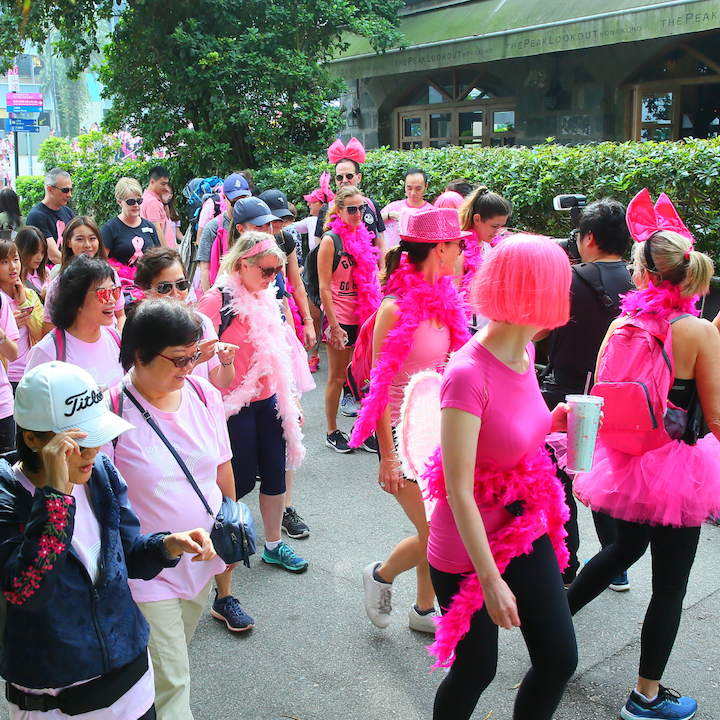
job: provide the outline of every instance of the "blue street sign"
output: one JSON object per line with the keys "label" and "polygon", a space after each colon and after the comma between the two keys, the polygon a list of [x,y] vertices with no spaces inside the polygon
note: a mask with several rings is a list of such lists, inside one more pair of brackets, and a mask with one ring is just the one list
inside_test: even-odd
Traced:
{"label": "blue street sign", "polygon": [[37,120],[21,119],[7,119],[5,122],[6,131],[11,132],[39,132],[40,128]]}
{"label": "blue street sign", "polygon": [[8,113],[38,112],[43,112],[44,110],[43,105],[30,105],[24,104],[18,105],[8,104],[6,109]]}

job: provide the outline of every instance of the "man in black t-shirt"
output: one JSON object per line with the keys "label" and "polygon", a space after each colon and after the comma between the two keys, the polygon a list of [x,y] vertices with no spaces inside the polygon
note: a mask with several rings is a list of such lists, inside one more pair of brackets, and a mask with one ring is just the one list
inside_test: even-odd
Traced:
{"label": "man in black t-shirt", "polygon": [[37,227],[47,239],[48,249],[48,260],[55,265],[61,262],[61,253],[59,248],[62,243],[62,233],[67,223],[74,218],[76,214],[67,205],[72,193],[72,181],[69,173],[59,168],[54,168],[45,174],[45,195],[42,201],[36,204],[30,211],[26,219],[26,224]]}
{"label": "man in black t-shirt", "polygon": [[[630,273],[623,259],[631,240],[625,217],[625,208],[620,202],[604,199],[592,203],[583,210],[579,220],[577,245],[583,263],[573,266],[571,290],[570,320],[566,325],[551,331],[546,375],[542,383],[541,390],[548,406],[551,410],[569,394],[583,394],[589,374],[594,376],[598,353],[609,326],[619,314],[620,296],[633,289]],[[577,509],[572,491],[572,482],[564,471],[558,469],[558,475],[565,485],[567,502],[572,515],[566,527],[568,533],[567,544],[571,554],[569,567],[563,574],[565,584],[572,582],[579,567],[577,555],[579,540],[577,521]],[[593,513],[597,534],[603,547],[615,541],[615,525],[613,519],[599,513]],[[610,586],[617,590],[627,589],[627,577],[618,579]]]}

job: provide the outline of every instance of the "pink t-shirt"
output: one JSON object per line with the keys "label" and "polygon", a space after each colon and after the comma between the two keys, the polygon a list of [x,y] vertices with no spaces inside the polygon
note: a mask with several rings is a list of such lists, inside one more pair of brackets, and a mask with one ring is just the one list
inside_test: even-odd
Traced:
{"label": "pink t-shirt", "polygon": [[[8,377],[11,382],[20,382],[25,371],[27,356],[30,349],[30,336],[27,324],[18,328],[19,337],[17,341],[18,347],[18,358],[14,361],[8,363],[7,373]],[[0,290],[1,300],[2,304],[8,303],[13,314],[20,308],[14,299],[7,295],[4,291]],[[26,288],[26,293],[30,293]]]}
{"label": "pink t-shirt", "polygon": [[[129,399],[123,397],[122,416],[136,428],[120,435],[114,451],[114,463],[128,485],[128,497],[141,523],[141,533],[148,534],[164,531],[178,532],[201,527],[211,532],[213,521],[172,454]],[[220,393],[201,378],[194,379],[203,392],[207,406],[187,381],[183,387],[181,404],[175,412],[161,411],[149,404],[134,387],[128,374],[123,379],[124,384],[151,416],[184,461],[213,511],[217,512],[221,505],[222,493],[217,483],[217,467],[232,458]],[[208,562],[191,562],[191,556],[185,553],[177,567],[166,569],[150,581],[129,579],[129,583],[135,602],[148,602],[178,598],[188,600],[195,598],[212,576],[224,571],[226,564],[218,557]]]}
{"label": "pink t-shirt", "polygon": [[[207,361],[195,366],[192,372],[193,375],[201,377],[210,382],[210,373],[220,365],[220,361],[216,353]],[[203,332],[202,339],[212,339],[217,340],[217,334],[210,319],[205,315],[197,311],[196,312],[203,325]]]}
{"label": "pink t-shirt", "polygon": [[216,217],[215,208],[215,203],[212,198],[208,198],[203,204],[198,221],[198,228],[204,228],[210,221]]}
{"label": "pink t-shirt", "polygon": [[[14,405],[12,388],[4,363],[0,363],[0,420],[13,414]],[[13,309],[9,300],[8,296],[2,293],[3,297],[0,306],[0,326],[11,340],[19,342],[20,334],[13,313]]]}
{"label": "pink t-shirt", "polygon": [[353,270],[355,262],[352,256],[343,253],[336,269],[331,276],[331,287],[333,308],[338,322],[345,325],[358,325],[359,321],[357,310],[358,294],[353,275]]}
{"label": "pink t-shirt", "polygon": [[[46,295],[44,304],[43,317],[44,321],[52,324],[51,313],[57,291],[57,284],[59,280],[60,273],[59,272],[51,277],[47,285]],[[124,309],[125,305],[125,301],[123,293],[121,293],[116,303],[115,308],[116,313]],[[117,270],[113,270],[113,281],[116,287],[120,287],[121,283]],[[114,318],[113,325],[117,328],[117,318]]]}
{"label": "pink t-shirt", "polygon": [[[123,373],[119,358],[119,348],[115,332],[102,325],[100,339],[93,343],[87,343],[75,337],[66,331],[65,336],[66,362],[74,364],[87,370],[100,386],[113,387],[121,380]],[[54,330],[43,338],[29,351],[27,360],[26,371],[46,362],[57,360],[57,350],[54,338]]]}
{"label": "pink t-shirt", "polygon": [[27,278],[40,292],[48,285],[49,279],[49,270],[46,269],[45,275],[45,279],[41,280],[38,274],[37,270],[27,274]]}
{"label": "pink t-shirt", "polygon": [[[532,343],[528,344],[529,366],[525,373],[517,373],[499,360],[480,344],[476,335],[451,358],[445,373],[441,394],[441,408],[456,408],[481,418],[481,427],[477,444],[476,467],[484,468],[495,467],[505,471],[516,467],[523,457],[535,454],[542,445],[551,425],[551,415],[541,395],[534,367],[535,352]],[[435,568],[448,573],[467,573],[474,569],[459,533],[452,512],[446,498],[440,498],[433,513],[428,544],[428,559]],[[503,507],[481,508],[487,531],[494,531],[513,518]],[[544,530],[538,527],[538,538]]]}
{"label": "pink t-shirt", "polygon": [[158,194],[148,188],[143,192],[143,202],[141,206],[141,216],[151,222],[156,222],[161,223],[164,227],[168,218],[165,207]]}
{"label": "pink t-shirt", "polygon": [[446,362],[451,342],[450,331],[448,327],[435,328],[427,321],[422,321],[415,332],[409,354],[406,358],[400,371],[394,377],[389,389],[389,401],[391,416],[391,423],[394,428],[400,421],[400,411],[404,396],[405,389],[412,375],[423,370],[435,370]]}
{"label": "pink t-shirt", "polygon": [[385,222],[385,231],[384,236],[387,248],[389,249],[399,244],[400,240],[400,234],[405,232],[407,225],[408,218],[413,214],[421,210],[429,209],[433,207],[429,202],[425,201],[421,207],[411,207],[406,199],[391,202],[382,209],[382,213],[395,212],[400,212],[400,216],[399,220],[391,219]]}
{"label": "pink t-shirt", "polygon": [[[237,345],[238,349],[235,353],[234,359],[235,377],[229,387],[221,390],[223,398],[227,396],[236,388],[242,385],[247,374],[254,349],[248,338],[248,323],[236,316],[223,335],[223,341]],[[216,288],[212,288],[209,292],[205,293],[199,302],[197,308],[199,312],[207,316],[215,328],[220,326],[220,311],[222,307],[222,292]],[[269,378],[264,376],[260,381],[254,401],[262,400],[272,396],[273,392]]]}

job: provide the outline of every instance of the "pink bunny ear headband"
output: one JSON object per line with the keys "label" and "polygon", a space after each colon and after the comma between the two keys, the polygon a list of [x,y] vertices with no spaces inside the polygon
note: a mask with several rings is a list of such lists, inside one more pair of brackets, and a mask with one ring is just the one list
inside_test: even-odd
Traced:
{"label": "pink bunny ear headband", "polygon": [[308,203],[315,202],[330,203],[334,200],[335,194],[330,188],[330,181],[331,177],[328,172],[324,171],[321,175],[319,181],[319,188],[315,189],[312,193],[303,196]]}
{"label": "pink bunny ear headband", "polygon": [[647,267],[652,272],[657,272],[657,268],[651,254],[650,240],[655,233],[664,230],[673,231],[690,240],[691,246],[685,253],[685,259],[689,260],[689,255],[695,242],[694,238],[681,219],[670,199],[664,192],[660,194],[654,208],[648,189],[644,188],[632,199],[627,208],[626,218],[630,234],[636,242],[644,242],[644,254]]}
{"label": "pink bunny ear headband", "polygon": [[348,159],[354,161],[359,164],[364,164],[366,157],[366,153],[362,144],[353,136],[346,147],[339,138],[328,148],[327,153],[329,161],[334,165],[343,160]]}

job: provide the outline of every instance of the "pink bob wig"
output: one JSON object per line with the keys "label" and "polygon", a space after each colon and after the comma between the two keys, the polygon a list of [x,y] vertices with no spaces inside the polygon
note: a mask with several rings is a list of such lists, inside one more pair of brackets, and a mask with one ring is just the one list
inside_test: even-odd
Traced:
{"label": "pink bob wig", "polygon": [[464,200],[462,195],[454,191],[446,191],[439,195],[433,203],[434,207],[439,208],[459,208],[462,204]]}
{"label": "pink bob wig", "polygon": [[515,234],[503,240],[487,255],[474,279],[471,291],[471,304],[486,318],[515,325],[529,325],[546,329],[559,327],[569,322],[570,290],[572,272],[568,257],[560,246],[549,238],[527,234]]}

